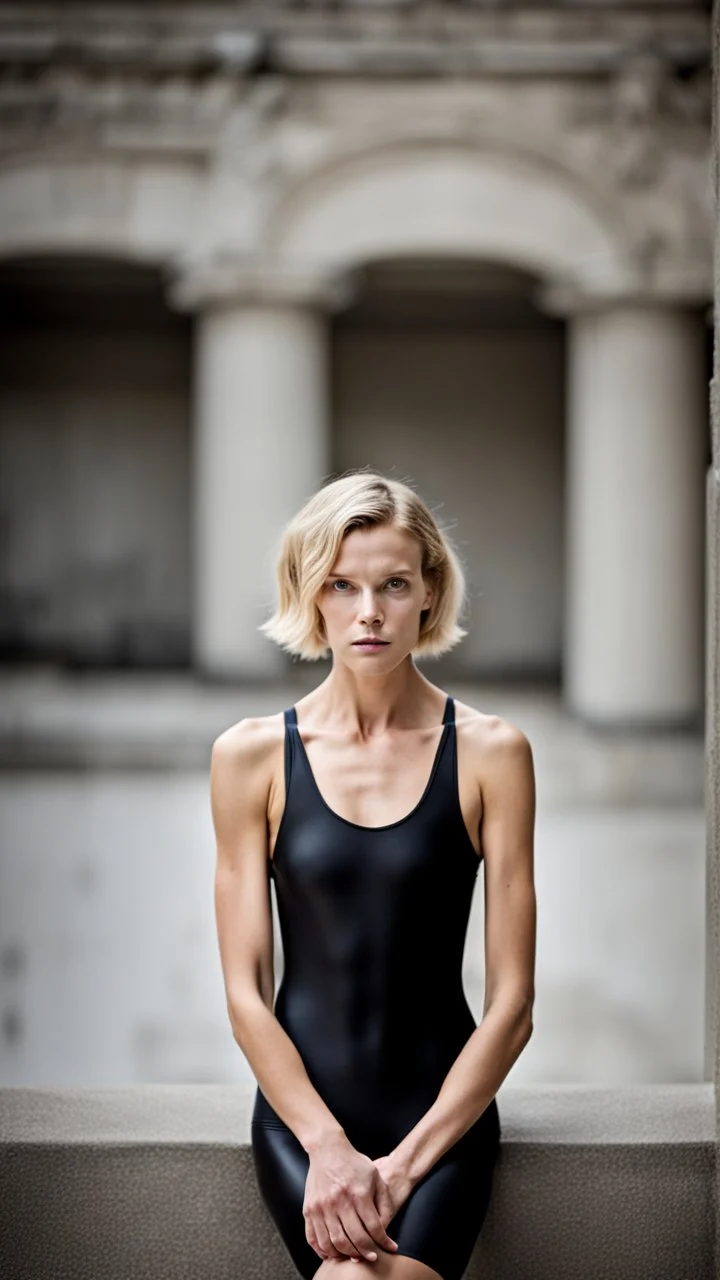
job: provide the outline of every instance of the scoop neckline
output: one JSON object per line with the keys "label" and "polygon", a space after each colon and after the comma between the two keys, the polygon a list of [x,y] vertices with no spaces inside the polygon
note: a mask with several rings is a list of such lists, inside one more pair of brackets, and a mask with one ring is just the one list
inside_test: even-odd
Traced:
{"label": "scoop neckline", "polygon": [[387,831],[399,827],[413,818],[425,801],[431,789],[440,761],[443,749],[453,722],[449,719],[445,719],[450,709],[452,695],[448,695],[444,710],[441,734],[436,749],[428,779],[420,798],[410,812],[395,821],[377,826],[369,826],[355,822],[336,812],[329,804],[320,790],[301,735],[294,706],[293,705],[294,722],[292,726],[295,730],[302,754],[315,792],[322,805],[331,816],[344,825],[365,832]]}

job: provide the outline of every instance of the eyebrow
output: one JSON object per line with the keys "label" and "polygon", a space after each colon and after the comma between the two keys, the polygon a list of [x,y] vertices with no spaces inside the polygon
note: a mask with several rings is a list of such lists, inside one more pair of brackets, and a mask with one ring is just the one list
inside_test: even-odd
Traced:
{"label": "eyebrow", "polygon": [[[410,577],[414,576],[414,571],[407,568],[399,568],[382,575],[384,577],[405,576]],[[349,572],[341,573],[332,572],[327,576],[334,578],[346,578],[352,576]]]}

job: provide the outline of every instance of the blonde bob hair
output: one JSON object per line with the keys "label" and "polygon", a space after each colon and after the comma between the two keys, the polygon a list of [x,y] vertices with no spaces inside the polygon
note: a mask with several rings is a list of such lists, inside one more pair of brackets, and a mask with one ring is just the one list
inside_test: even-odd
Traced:
{"label": "blonde bob hair", "polygon": [[278,597],[275,613],[258,628],[289,653],[307,660],[317,660],[330,654],[322,616],[314,601],[337,557],[344,537],[354,529],[388,523],[413,536],[421,546],[421,572],[427,584],[433,587],[433,602],[421,615],[419,638],[413,654],[437,657],[457,644],[468,633],[457,623],[465,603],[466,583],[462,564],[446,532],[439,527],[426,504],[408,484],[365,469],[347,471],[315,493],[294,516],[284,530],[276,566]]}

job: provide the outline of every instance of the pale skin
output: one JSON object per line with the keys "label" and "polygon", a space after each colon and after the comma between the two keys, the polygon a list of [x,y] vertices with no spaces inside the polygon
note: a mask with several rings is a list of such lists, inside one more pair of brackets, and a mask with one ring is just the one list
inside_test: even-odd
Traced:
{"label": "pale skin", "polygon": [[[440,1280],[438,1273],[416,1260],[399,1256],[386,1227],[419,1180],[486,1109],[532,1034],[536,924],[534,869],[535,781],[531,746],[522,731],[499,716],[486,714],[456,700],[460,808],[474,849],[483,859],[485,898],[485,996],[482,1018],[450,1069],[432,1106],[394,1149],[373,1160],[353,1147],[339,1122],[311,1084],[298,1051],[274,1015],[273,938],[266,860],[272,856],[284,805],[283,713],[243,719],[220,735],[212,746],[211,801],[216,840],[215,910],[228,1013],[234,1035],[270,1105],[297,1137],[310,1159],[303,1208],[308,1242],[322,1260],[317,1280],[348,1272],[398,1280]],[[296,704],[299,728],[320,792],[336,814],[368,827],[391,823],[411,812],[423,791],[439,739],[445,693],[422,675],[413,661],[423,611],[432,601],[433,585],[421,575],[421,544],[392,524],[350,531],[316,599],[333,661],[328,678]],[[391,642],[373,654],[352,645],[367,633]]]}

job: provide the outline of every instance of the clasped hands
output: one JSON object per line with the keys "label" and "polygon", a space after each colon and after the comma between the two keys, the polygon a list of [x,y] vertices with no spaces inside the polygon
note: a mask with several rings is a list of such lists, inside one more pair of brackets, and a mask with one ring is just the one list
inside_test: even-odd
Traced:
{"label": "clasped hands", "polygon": [[400,1161],[392,1154],[373,1159],[355,1149],[345,1135],[335,1135],[310,1155],[310,1164],[306,1181],[303,1208],[308,1243],[322,1259],[350,1258],[354,1261],[376,1261],[379,1248],[394,1253],[398,1246],[385,1229],[413,1188],[413,1181]]}

